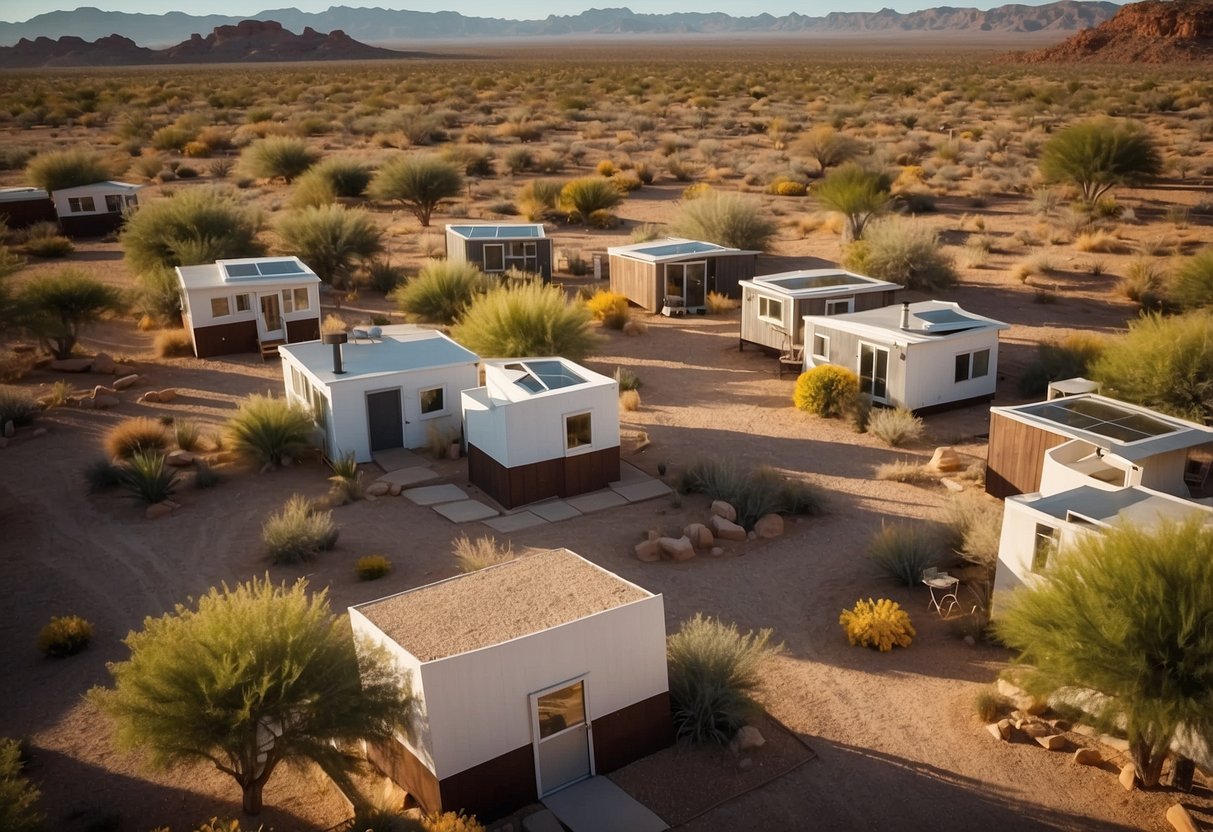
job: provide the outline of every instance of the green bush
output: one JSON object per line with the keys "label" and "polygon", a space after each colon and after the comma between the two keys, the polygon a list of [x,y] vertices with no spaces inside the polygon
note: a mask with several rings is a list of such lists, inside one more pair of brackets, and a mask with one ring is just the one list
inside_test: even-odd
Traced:
{"label": "green bush", "polygon": [[362,499],[365,495],[365,489],[360,471],[353,452],[350,452],[329,462],[334,474],[328,478],[331,484],[330,493],[330,502],[341,504],[347,504]]}
{"label": "green bush", "polygon": [[328,182],[336,196],[346,198],[355,198],[364,196],[372,178],[372,171],[369,166],[355,159],[346,157],[331,157],[320,162],[309,170],[305,176],[316,176]]}
{"label": "green bush", "polygon": [[254,177],[268,179],[283,178],[288,184],[309,169],[318,160],[318,155],[309,149],[305,141],[287,136],[270,136],[252,143],[241,154],[240,165],[247,174]]}
{"label": "green bush", "polygon": [[591,352],[597,340],[589,325],[590,314],[583,304],[569,301],[562,290],[556,286],[534,283],[520,286],[504,286],[475,297],[452,330],[452,336],[467,348],[481,355],[502,357],[559,356],[577,360]]}
{"label": "green bush", "polygon": [[382,555],[370,555],[359,558],[355,563],[355,571],[359,580],[367,581],[379,579],[389,574],[392,568],[390,560]]}
{"label": "green bush", "polygon": [[208,263],[221,259],[259,256],[264,250],[256,237],[264,222],[257,208],[243,204],[231,191],[216,187],[194,187],[144,205],[127,220],[119,238],[128,265],[137,275],[160,268]]}
{"label": "green bush", "polygon": [[339,532],[332,519],[332,511],[317,511],[308,499],[300,495],[293,495],[284,505],[282,509],[268,518],[263,525],[262,538],[268,554],[274,564],[291,564],[311,561],[323,551],[331,550],[336,544]]}
{"label": "green bush", "polygon": [[462,191],[464,182],[462,174],[457,166],[434,155],[399,157],[381,167],[372,180],[368,188],[369,195],[380,201],[399,201],[416,216],[423,227],[428,227],[434,210],[443,202],[459,196]]}
{"label": "green bush", "polygon": [[569,181],[560,189],[559,208],[566,213],[570,221],[580,221],[588,224],[592,216],[598,211],[608,212],[623,201],[624,195],[610,182],[598,177],[588,177]]}
{"label": "green bush", "polygon": [[1004,715],[1011,710],[1011,703],[994,689],[988,688],[980,691],[974,698],[974,710],[983,723],[989,724],[996,722]]}
{"label": "green bush", "polygon": [[776,224],[764,216],[760,205],[755,201],[735,193],[711,191],[702,197],[683,204],[671,224],[671,232],[681,236],[745,250],[768,251],[777,230]]}
{"label": "green bush", "polygon": [[897,217],[871,223],[868,227],[864,238],[847,246],[842,263],[848,269],[874,277],[899,283],[909,290],[934,291],[950,287],[956,282],[956,273],[950,257],[943,253],[938,234],[927,226],[913,220]]}
{"label": "green bush", "polygon": [[727,744],[745,723],[746,718],[761,710],[752,696],[762,682],[762,674],[768,662],[783,651],[782,644],[771,644],[772,631],[768,629],[742,634],[736,626],[698,614],[683,623],[678,632],[667,637],[667,657],[671,703],[677,736],[682,740],[694,743]]}
{"label": "green bush", "polygon": [[494,537],[486,535],[472,539],[463,533],[452,542],[452,549],[457,565],[462,573],[468,573],[512,560],[515,556],[511,543],[507,541],[504,545],[498,544]]}
{"label": "green bush", "polygon": [[923,421],[907,408],[898,407],[893,409],[879,408],[870,413],[866,426],[867,431],[873,434],[892,447],[897,447],[918,439],[922,436],[924,428]]}
{"label": "green bush", "polygon": [[15,426],[25,425],[32,422],[40,411],[37,402],[27,389],[9,386],[0,386],[0,429],[11,420]]}
{"label": "green bush", "polygon": [[110,429],[106,433],[103,441],[104,447],[110,459],[128,459],[139,453],[161,453],[168,449],[168,439],[164,425],[154,419],[143,417],[127,418]]}
{"label": "green bush", "polygon": [[359,209],[348,209],[341,205],[334,204],[300,209],[285,215],[277,224],[277,232],[282,237],[285,249],[296,255],[325,282],[337,288],[343,288],[350,284],[352,271],[358,263],[362,263],[383,250],[382,233],[369,214]]}
{"label": "green bush", "polygon": [[849,369],[829,364],[825,364],[806,371],[798,377],[794,391],[793,401],[797,409],[827,418],[839,418],[850,410],[859,396],[859,377]]}
{"label": "green bush", "polygon": [[38,807],[40,796],[39,790],[31,784],[25,774],[22,743],[14,739],[0,738],[0,828],[10,832],[42,832],[45,827],[45,817]]}
{"label": "green bush", "polygon": [[51,617],[53,618],[40,632],[37,644],[39,650],[48,657],[61,658],[77,654],[88,648],[94,633],[93,624],[80,616]]}
{"label": "green bush", "polygon": [[181,289],[174,271],[165,267],[157,267],[144,272],[136,276],[132,298],[138,312],[153,323],[160,326],[177,327],[181,325]]}
{"label": "green bush", "polygon": [[204,461],[199,460],[196,464],[193,481],[193,487],[198,490],[203,490],[215,487],[222,481],[222,475]]}
{"label": "green bush", "polygon": [[1116,122],[1105,117],[1074,124],[1054,134],[1041,151],[1040,172],[1047,183],[1064,182],[1078,185],[1085,204],[1094,205],[1112,188],[1119,185],[1135,185],[1162,171],[1162,158],[1153,139],[1144,127],[1132,122]]}
{"label": "green bush", "polygon": [[241,404],[236,415],[225,424],[223,435],[225,443],[243,460],[263,466],[282,466],[287,459],[296,459],[313,451],[311,440],[314,428],[312,414],[303,408],[291,405],[284,399],[252,394]]}
{"label": "green bush", "polygon": [[27,253],[33,256],[47,259],[64,257],[73,252],[75,248],[71,240],[57,233],[46,233],[26,237],[24,248]]}
{"label": "green bush", "polygon": [[870,170],[852,162],[848,162],[828,172],[812,191],[812,195],[826,208],[841,214],[844,220],[843,242],[853,242],[863,238],[866,227],[870,220],[887,209],[890,201],[891,178],[886,173]]}
{"label": "green bush", "polygon": [[768,467],[755,467],[730,459],[698,459],[679,473],[678,490],[685,493],[703,493],[715,500],[722,500],[733,506],[737,513],[737,523],[750,530],[761,516],[773,513],[800,515],[820,514],[824,509],[824,501],[815,488],[801,480],[788,479]]}
{"label": "green bush", "polygon": [[1192,257],[1182,260],[1175,271],[1170,293],[1175,301],[1182,309],[1192,309],[1213,307],[1213,248],[1205,248]]}
{"label": "green bush", "polygon": [[26,165],[26,179],[36,187],[52,192],[64,189],[109,180],[112,174],[108,167],[97,153],[81,148],[39,153]]}
{"label": "green bush", "polygon": [[1105,339],[1101,336],[1079,332],[1066,337],[1060,341],[1048,341],[1037,344],[1035,356],[1025,369],[1019,385],[1020,394],[1026,397],[1036,397],[1045,394],[1049,383],[1053,381],[1087,376],[1104,349]]}
{"label": "green bush", "polygon": [[317,175],[314,170],[304,174],[293,184],[289,201],[290,207],[296,209],[329,205],[335,203],[337,195],[330,182],[326,179]]}
{"label": "green bush", "polygon": [[394,265],[385,260],[373,260],[366,264],[366,271],[369,284],[372,288],[386,296],[390,294],[402,284],[406,277],[404,269]]}
{"label": "green bush", "polygon": [[139,451],[120,464],[121,474],[121,485],[129,491],[133,497],[149,505],[161,502],[173,495],[178,478],[177,472],[166,463],[163,453],[151,451]]}
{"label": "green bush", "polygon": [[178,448],[185,451],[196,451],[200,447],[202,436],[201,428],[197,423],[189,420],[175,420],[173,426],[173,431],[175,443]]}
{"label": "green bush", "polygon": [[892,524],[883,526],[869,541],[868,553],[877,571],[906,586],[919,585],[924,569],[938,564],[941,542],[938,535],[926,526],[917,524]]}
{"label": "green bush", "polygon": [[84,477],[88,485],[89,493],[97,493],[114,489],[122,484],[122,467],[109,459],[97,459],[87,465],[84,471]]}
{"label": "green bush", "polygon": [[453,324],[477,296],[487,291],[491,284],[488,278],[473,264],[430,259],[424,262],[417,276],[397,288],[391,297],[399,310],[419,320],[432,323]]}
{"label": "green bush", "polygon": [[36,278],[25,285],[18,297],[26,328],[38,336],[45,348],[57,359],[70,357],[82,332],[90,325],[109,313],[119,312],[126,307],[122,291],[73,268],[64,268],[53,274]]}

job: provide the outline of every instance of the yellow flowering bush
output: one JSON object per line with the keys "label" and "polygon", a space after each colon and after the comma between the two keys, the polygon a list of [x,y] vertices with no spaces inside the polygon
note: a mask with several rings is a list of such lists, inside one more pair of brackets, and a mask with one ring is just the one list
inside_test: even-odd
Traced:
{"label": "yellow flowering bush", "polygon": [[586,301],[586,305],[590,312],[593,319],[601,321],[610,328],[619,329],[626,323],[630,316],[629,302],[626,296],[622,294],[599,289]]}
{"label": "yellow flowering bush", "polygon": [[889,599],[869,600],[859,600],[853,609],[843,611],[839,620],[852,646],[858,645],[877,648],[882,652],[888,652],[895,646],[908,647],[916,634],[907,612],[897,603]]}

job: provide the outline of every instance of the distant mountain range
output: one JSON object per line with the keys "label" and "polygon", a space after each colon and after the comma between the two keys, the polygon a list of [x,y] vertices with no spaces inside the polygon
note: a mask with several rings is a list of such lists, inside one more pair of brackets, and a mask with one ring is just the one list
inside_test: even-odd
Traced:
{"label": "distant mountain range", "polygon": [[591,9],[573,16],[549,16],[541,21],[469,17],[455,12],[428,12],[335,6],[319,13],[306,13],[294,8],[268,10],[245,16],[201,15],[172,12],[160,15],[103,11],[89,7],[45,13],[20,23],[0,22],[0,46],[13,46],[23,39],[74,37],[89,40],[113,33],[143,47],[163,47],[189,40],[194,35],[249,20],[276,21],[290,31],[340,31],[363,43],[386,44],[442,39],[446,40],[538,36],[626,34],[820,33],[825,34],[928,31],[1067,32],[1094,27],[1112,18],[1119,5],[1091,0],[1062,0],[1041,6],[1010,4],[991,9],[941,7],[905,14],[886,9],[876,12],[835,12],[818,18],[794,13],[778,17],[766,14],[738,18],[724,13],[638,14],[627,8]]}
{"label": "distant mountain range", "polygon": [[1150,0],[1123,6],[1113,19],[1094,28],[1078,32],[1055,46],[1029,53],[1020,53],[1012,58],[1025,62],[1058,63],[1175,64],[1180,63],[1213,63],[1213,0]]}

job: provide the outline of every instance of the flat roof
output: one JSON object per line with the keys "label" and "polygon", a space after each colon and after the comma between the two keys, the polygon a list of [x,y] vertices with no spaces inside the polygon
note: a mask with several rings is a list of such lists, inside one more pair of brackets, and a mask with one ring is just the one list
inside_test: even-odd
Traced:
{"label": "flat roof", "polygon": [[135,192],[140,190],[144,187],[143,185],[111,180],[104,181],[66,188],[62,188],[55,191],[56,195],[95,190],[115,190],[131,192]]}
{"label": "flat roof", "polygon": [[1010,327],[1006,323],[962,310],[958,303],[933,300],[909,304],[909,329],[901,329],[903,304],[893,304],[880,308],[832,316],[817,315],[805,316],[806,322],[811,321],[815,324],[870,337],[887,339],[891,335],[908,343],[925,343],[957,335],[966,335],[982,331],[996,332]]}
{"label": "flat roof", "polygon": [[1130,461],[1135,461],[1162,453],[1213,443],[1213,430],[1142,407],[1092,393],[1087,393],[1040,402],[991,408],[992,412],[1065,436],[1081,439]]}
{"label": "flat roof", "polygon": [[466,239],[536,239],[545,237],[545,227],[541,224],[508,224],[458,225],[448,224],[446,229]]}
{"label": "flat roof", "polygon": [[372,376],[397,374],[416,370],[478,363],[479,359],[477,355],[437,330],[418,330],[412,333],[384,335],[377,339],[352,339],[340,346],[345,373],[338,375],[333,372],[333,347],[318,340],[278,346],[280,354],[288,356],[306,369],[322,384],[331,385]]}
{"label": "flat roof", "polygon": [[791,297],[808,297],[839,294],[852,294],[903,288],[897,284],[839,269],[818,269],[814,270],[802,270],[757,276],[751,279],[739,281],[740,285],[752,285],[770,289]]}
{"label": "flat roof", "polygon": [[561,548],[525,555],[507,562],[353,607],[421,662],[435,661],[531,635],[599,613],[652,597],[653,594],[590,562],[567,549]]}
{"label": "flat roof", "polygon": [[760,252],[728,247],[708,242],[671,237],[663,239],[622,246],[608,247],[608,255],[616,255],[654,262],[673,261],[692,258],[701,255],[717,255],[756,254]]}
{"label": "flat roof", "polygon": [[1068,522],[1106,525],[1121,522],[1148,528],[1164,522],[1182,522],[1192,517],[1203,516],[1207,522],[1213,522],[1213,508],[1177,497],[1137,486],[1113,489],[1105,489],[1084,485],[1070,490],[1032,500],[1019,497],[1020,502],[1038,511]]}
{"label": "flat roof", "polygon": [[49,195],[47,191],[42,189],[31,187],[11,187],[0,189],[0,202],[12,202],[36,199],[48,199]]}
{"label": "flat roof", "polygon": [[278,256],[274,257],[238,258],[220,260],[215,263],[176,267],[180,281],[187,290],[194,289],[226,287],[239,291],[242,286],[261,284],[286,284],[295,285],[320,283],[319,277],[296,256]]}
{"label": "flat roof", "polygon": [[508,401],[519,401],[533,397],[580,387],[600,386],[614,383],[614,379],[559,356],[511,359],[492,359],[483,361],[486,377],[486,384],[499,396],[505,396]]}

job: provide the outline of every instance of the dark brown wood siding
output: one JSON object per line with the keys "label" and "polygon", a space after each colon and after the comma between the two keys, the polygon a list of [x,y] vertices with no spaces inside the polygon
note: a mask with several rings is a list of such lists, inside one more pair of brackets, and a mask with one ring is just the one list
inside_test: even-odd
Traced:
{"label": "dark brown wood siding", "polygon": [[195,328],[194,333],[197,357],[201,358],[258,351],[258,334],[256,320],[243,321]]}
{"label": "dark brown wood siding", "polygon": [[65,235],[75,238],[102,237],[115,231],[123,226],[124,216],[121,212],[61,217],[59,223]]}
{"label": "dark brown wood siding", "polygon": [[429,814],[441,813],[443,808],[440,785],[436,775],[427,768],[410,750],[398,741],[393,740],[385,743],[367,743],[367,759],[386,776],[402,788]]}
{"label": "dark brown wood siding", "polygon": [[0,203],[0,216],[4,217],[8,227],[13,229],[24,228],[39,222],[47,222],[54,223],[58,220],[54,205],[49,197]]}
{"label": "dark brown wood siding", "polygon": [[296,320],[289,320],[285,322],[287,341],[291,343],[319,340],[320,336],[320,321],[319,317]]}
{"label": "dark brown wood siding", "polygon": [[707,258],[709,278],[707,287],[709,291],[714,291],[735,299],[740,297],[739,280],[753,278],[756,272],[757,254],[743,254],[741,255],[724,255]]}
{"label": "dark brown wood siding", "polygon": [[474,815],[483,822],[501,817],[538,800],[534,763],[534,747],[528,744],[491,760],[440,780],[442,812],[461,811]]}
{"label": "dark brown wood siding", "polygon": [[674,741],[674,735],[668,691],[594,720],[592,724],[596,774],[605,774],[671,745]]}
{"label": "dark brown wood siding", "polygon": [[512,468],[507,468],[474,445],[468,444],[469,481],[508,509],[554,497],[569,497],[603,488],[619,479],[619,446],[568,457],[561,457]]}
{"label": "dark brown wood siding", "polygon": [[1018,494],[1035,492],[1039,490],[1045,451],[1067,441],[1066,437],[1007,417],[998,413],[991,413],[986,476],[986,491],[994,497],[1004,498]]}
{"label": "dark brown wood siding", "polygon": [[[462,240],[456,239],[456,242],[462,242],[461,250],[452,258],[453,262],[465,262],[470,263],[481,269],[484,269],[484,247],[487,243],[508,245],[512,240]],[[550,281],[552,276],[552,240],[548,238],[525,239],[525,242],[536,242],[536,253],[538,273],[543,277],[545,281]]]}
{"label": "dark brown wood siding", "polygon": [[[861,293],[857,294],[854,298],[853,311],[862,311],[880,308],[893,304],[895,296],[895,290],[890,289],[885,291]],[[822,312],[824,313],[824,302]]]}

